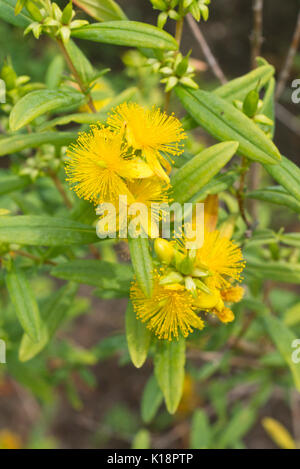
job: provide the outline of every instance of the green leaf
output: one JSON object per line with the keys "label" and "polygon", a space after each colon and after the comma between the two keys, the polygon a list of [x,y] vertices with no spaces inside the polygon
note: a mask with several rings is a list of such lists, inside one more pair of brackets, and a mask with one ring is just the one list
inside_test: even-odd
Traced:
{"label": "green leaf", "polygon": [[93,79],[96,73],[92,65],[88,59],[78,46],[70,39],[65,45],[67,51],[72,61],[76,68],[77,73],[84,84],[89,84]]}
{"label": "green leaf", "polygon": [[300,168],[287,158],[283,156],[280,164],[276,165],[264,165],[265,168],[271,176],[299,201],[300,201]]}
{"label": "green leaf", "polygon": [[65,65],[63,57],[60,55],[56,55],[53,59],[48,67],[45,78],[46,86],[50,90],[58,88],[61,82],[64,70]]}
{"label": "green leaf", "polygon": [[52,275],[58,278],[99,287],[104,290],[129,291],[133,275],[133,273],[130,265],[124,264],[120,264],[111,262],[94,260],[75,260],[59,264],[51,270],[51,275]]}
{"label": "green leaf", "polygon": [[262,317],[263,322],[267,331],[282,357],[288,365],[293,376],[294,382],[297,389],[300,393],[300,369],[299,364],[293,362],[292,356],[295,349],[292,348],[292,344],[297,338],[289,328],[282,321],[275,317],[269,314]]}
{"label": "green leaf", "polygon": [[126,325],[126,334],[129,353],[131,358],[132,362],[136,368],[141,368],[147,358],[149,348],[151,340],[151,333],[144,323],[140,320],[137,319],[136,314],[133,309],[132,303],[129,301],[126,311],[126,315],[125,319]]}
{"label": "green leaf", "polygon": [[294,233],[287,233],[278,235],[279,238],[282,243],[295,247],[300,248],[300,233],[298,232]]}
{"label": "green leaf", "polygon": [[49,216],[20,215],[22,216],[4,216],[0,217],[0,242],[34,246],[66,246],[78,244],[88,244],[97,242],[99,240],[93,227],[72,221],[65,218],[57,218]]}
{"label": "green leaf", "polygon": [[[268,64],[259,67],[245,75],[232,80],[214,90],[213,93],[231,103],[235,100],[239,100],[243,101],[246,96],[249,92],[257,87],[258,92],[269,82],[270,84],[272,80],[271,78],[274,73],[274,67]],[[191,116],[187,115],[182,119],[182,123],[185,130],[190,130],[197,127],[197,123]],[[264,99],[264,103],[269,99],[271,90],[268,92],[270,86],[269,84]],[[264,107],[264,114],[268,115],[268,117],[273,118],[266,113],[266,109]]]}
{"label": "green leaf", "polygon": [[246,197],[249,198],[254,199],[285,206],[298,213],[300,213],[300,202],[292,196],[283,188],[279,186],[274,186],[272,187],[267,187],[263,189],[253,191],[246,194]]}
{"label": "green leaf", "polygon": [[69,283],[51,295],[45,306],[41,312],[45,325],[45,331],[41,339],[37,342],[33,342],[27,334],[24,334],[19,349],[19,359],[22,363],[30,360],[40,353],[46,346],[68,314],[69,309],[72,302],[78,289],[78,285],[71,283]]}
{"label": "green leaf", "polygon": [[84,98],[81,93],[74,91],[68,91],[48,90],[44,89],[31,92],[27,94],[16,103],[11,112],[9,119],[9,123],[11,130],[16,131],[28,124],[37,117],[46,113],[63,107],[67,107],[75,105],[79,105],[83,102]]}
{"label": "green leaf", "polygon": [[76,132],[39,132],[41,133],[20,134],[2,139],[0,139],[0,156],[5,156],[13,153],[18,152],[27,148],[35,148],[39,147],[44,144],[51,144],[59,146],[64,146],[68,145],[75,140],[78,136]]}
{"label": "green leaf", "polygon": [[217,139],[223,141],[237,141],[239,144],[238,152],[252,160],[267,164],[274,164],[279,162],[281,157],[279,151],[273,143],[255,123],[250,119],[228,102],[212,93],[201,90],[193,90],[185,88],[181,86],[176,86],[176,93],[187,111],[205,130]]}
{"label": "green leaf", "polygon": [[300,322],[300,302],[299,302],[295,304],[286,311],[284,315],[284,324],[288,327],[292,327],[299,324]]}
{"label": "green leaf", "polygon": [[124,12],[114,0],[74,0],[75,4],[96,20],[106,22],[111,21],[122,20],[126,20],[127,18]]}
{"label": "green leaf", "polygon": [[150,297],[152,293],[153,281],[153,264],[152,259],[149,248],[149,242],[148,238],[137,237],[139,238],[128,238],[128,242],[129,246],[131,259],[133,267],[136,277],[138,283],[146,296]]}
{"label": "green leaf", "polygon": [[38,342],[41,338],[43,333],[43,324],[41,320],[38,305],[25,275],[23,271],[19,269],[12,263],[11,269],[7,273],[5,278],[8,291],[11,301],[14,307],[19,321],[23,329],[34,342]]}
{"label": "green leaf", "polygon": [[157,27],[144,23],[132,21],[111,21],[113,22],[97,23],[92,24],[76,29],[72,30],[72,36],[91,41],[131,47],[141,47],[166,50],[178,50],[178,44],[172,36],[164,31],[157,28]]}
{"label": "green leaf", "polygon": [[66,125],[72,122],[83,124],[95,124],[98,122],[104,122],[107,118],[108,112],[113,108],[124,102],[128,102],[136,95],[137,91],[137,87],[130,87],[125,90],[118,95],[112,98],[108,104],[102,108],[100,112],[94,113],[77,113],[64,116],[58,117],[39,126],[39,130],[42,131],[47,130],[55,126],[60,125]]}
{"label": "green leaf", "polygon": [[0,18],[5,21],[9,23],[22,28],[26,28],[32,21],[31,18],[22,12],[16,16],[14,9],[15,11],[16,0],[1,0],[0,3]]}
{"label": "green leaf", "polygon": [[251,256],[246,254],[246,271],[248,271],[256,277],[280,282],[300,284],[300,264],[292,263],[281,261],[268,261],[257,259]]}
{"label": "green leaf", "polygon": [[205,412],[201,410],[196,410],[193,416],[191,427],[190,444],[190,449],[208,449],[211,443],[212,437],[212,433],[208,418]]}
{"label": "green leaf", "polygon": [[232,418],[226,425],[222,433],[218,442],[218,448],[226,448],[231,445],[238,440],[245,436],[254,424],[257,417],[255,409],[250,406],[246,406],[238,409],[234,414]]}
{"label": "green leaf", "polygon": [[145,423],[150,423],[155,416],[159,408],[163,401],[163,395],[161,390],[158,385],[157,381],[154,375],[152,375],[147,382],[144,390],[141,402],[141,414],[142,418]]}
{"label": "green leaf", "polygon": [[263,65],[248,73],[247,74],[232,80],[216,89],[214,93],[218,96],[229,101],[238,100],[243,101],[247,94],[258,86],[257,91],[263,88],[269,81],[274,74],[275,70],[273,66],[269,65]]}
{"label": "green leaf", "polygon": [[185,339],[181,337],[177,340],[172,341],[158,340],[154,361],[155,373],[156,378],[161,390],[162,390],[168,411],[173,415],[176,411],[181,399],[183,389],[185,360]]}
{"label": "green leaf", "polygon": [[179,203],[183,203],[187,201],[203,188],[228,162],[237,151],[239,144],[236,142],[225,142],[213,146],[200,152],[189,161],[176,172],[172,179],[173,193],[174,200]]}
{"label": "green leaf", "polygon": [[133,440],[132,447],[132,449],[150,449],[151,440],[149,431],[145,429],[142,429],[138,431]]}
{"label": "green leaf", "polygon": [[19,190],[20,190],[28,186],[31,182],[30,178],[26,177],[17,176],[11,175],[5,175],[5,177],[1,177],[0,180],[0,195],[2,195],[13,192]]}

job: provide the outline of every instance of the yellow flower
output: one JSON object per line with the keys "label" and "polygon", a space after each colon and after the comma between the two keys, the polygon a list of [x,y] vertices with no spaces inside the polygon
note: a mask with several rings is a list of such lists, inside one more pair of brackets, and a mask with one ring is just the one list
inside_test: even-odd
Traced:
{"label": "yellow flower", "polygon": [[226,237],[221,237],[219,231],[216,230],[211,232],[206,231],[204,237],[204,243],[202,247],[197,250],[197,262],[204,265],[208,268],[212,275],[216,288],[222,288],[231,286],[231,285],[228,279],[239,281],[241,280],[240,275],[244,268],[245,264],[240,248],[233,242]]}
{"label": "yellow flower", "polygon": [[185,337],[196,328],[201,330],[204,326],[204,324],[200,317],[196,314],[193,302],[193,298],[190,293],[186,291],[182,285],[177,284],[173,284],[169,286],[160,285],[159,280],[159,274],[155,274],[153,293],[151,298],[146,297],[140,288],[137,282],[134,282],[131,288],[131,299],[138,319],[143,322],[147,322],[147,327],[155,333],[159,339],[171,340],[178,337],[180,332]]}
{"label": "yellow flower", "polygon": [[122,146],[122,137],[115,132],[111,132],[109,129],[97,125],[91,127],[91,132],[80,134],[76,144],[71,145],[67,152],[66,171],[67,179],[78,196],[95,203],[106,202],[116,199],[119,194],[130,196],[125,180],[141,177],[148,177],[153,174],[149,166],[139,158],[124,158]]}
{"label": "yellow flower", "polygon": [[157,176],[169,182],[169,178],[165,171],[170,172],[171,168],[168,159],[175,155],[180,155],[183,151],[183,144],[179,143],[186,138],[180,121],[174,116],[169,116],[156,107],[149,110],[143,108],[135,103],[124,103],[115,109],[115,111],[108,119],[108,124],[113,128],[124,133],[129,146],[141,151],[146,160]]}
{"label": "yellow flower", "polygon": [[[111,200],[115,208],[116,220],[116,230],[123,233],[127,233],[127,228],[126,224],[134,218],[138,218],[139,223],[137,223],[136,230],[140,231],[140,228],[151,237],[156,237],[158,234],[159,226],[159,222],[164,213],[163,206],[161,211],[158,204],[167,203],[168,201],[168,186],[157,177],[151,177],[153,178],[139,179],[135,179],[132,181],[128,181],[127,187],[130,197],[127,197],[127,203],[125,206],[125,200]],[[105,215],[107,223],[111,226],[114,226],[113,220],[106,215]],[[137,206],[133,213],[130,212],[134,206],[131,204],[142,204],[140,211]],[[104,215],[100,204],[97,210],[98,214],[101,214],[100,221]],[[110,215],[114,218],[114,212]],[[119,212],[121,208],[122,213]]]}
{"label": "yellow flower", "polygon": [[[220,289],[232,287],[230,281],[241,281],[241,276],[240,275],[245,266],[241,250],[237,245],[226,237],[221,237],[219,230],[209,231],[205,230],[204,237],[204,242],[201,248],[197,249],[196,256],[195,267],[197,268],[205,267],[210,272],[209,283],[209,287]],[[176,244],[179,251],[186,255],[188,250],[185,247],[185,241],[178,240]]]}
{"label": "yellow flower", "polygon": [[235,303],[240,302],[244,295],[244,290],[242,287],[238,286],[234,286],[228,288],[221,291],[221,295],[224,302],[231,303]]}
{"label": "yellow flower", "polygon": [[215,313],[221,322],[226,323],[232,322],[235,318],[234,314],[230,308],[226,307],[222,308],[224,309],[213,309],[213,313]]}

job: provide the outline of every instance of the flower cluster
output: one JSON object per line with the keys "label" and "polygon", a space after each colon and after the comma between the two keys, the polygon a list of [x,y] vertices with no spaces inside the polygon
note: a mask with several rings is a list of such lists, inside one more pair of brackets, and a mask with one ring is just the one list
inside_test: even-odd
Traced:
{"label": "flower cluster", "polygon": [[178,155],[183,152],[183,146],[181,142],[185,137],[182,126],[178,119],[163,112],[156,108],[147,111],[136,103],[125,103],[117,107],[108,118],[106,125],[96,125],[92,127],[89,133],[82,133],[75,144],[68,148],[66,166],[67,179],[78,196],[90,201],[96,205],[109,202],[115,205],[118,211],[119,195],[126,196],[128,205],[137,202],[149,207],[155,203],[168,202],[169,176],[171,169],[172,156]]}
{"label": "flower cluster", "polygon": [[[106,125],[94,125],[88,133],[82,133],[75,144],[68,149],[66,167],[67,179],[78,196],[97,204],[112,203],[116,208],[121,196],[126,196],[126,203],[130,204],[138,202],[147,207],[156,203],[168,202],[169,193],[169,174],[171,170],[172,157],[183,152],[182,140],[186,137],[181,124],[174,115],[170,116],[156,108],[147,110],[134,103],[123,103],[109,115]],[[241,251],[237,245],[229,239],[228,234],[217,230],[208,222],[204,234],[204,244],[191,248],[187,238],[174,235],[174,239],[170,241],[155,236],[154,249],[155,253],[152,297],[147,297],[136,279],[133,283],[130,294],[131,300],[138,319],[146,323],[148,328],[160,339],[171,340],[176,339],[181,335],[186,337],[195,329],[201,330],[204,326],[205,314],[211,313],[217,316],[222,323],[229,323],[235,318],[229,306],[243,297],[243,289],[237,285],[244,267],[244,263]],[[146,227],[148,220],[141,220],[143,231],[149,234]],[[116,217],[122,217],[116,209]]]}
{"label": "flower cluster", "polygon": [[163,263],[162,267],[156,270],[154,278],[154,290],[151,298],[146,298],[136,281],[131,288],[131,296],[134,308],[139,318],[161,339],[171,340],[178,337],[180,333],[185,337],[195,329],[200,329],[204,328],[203,313],[214,313],[224,324],[233,321],[234,315],[228,305],[240,301],[243,295],[243,288],[235,284],[241,280],[240,276],[244,266],[241,250],[228,238],[223,236],[218,230],[205,232],[204,243],[200,249],[187,250],[183,239],[169,242],[163,239],[156,239],[155,244],[155,250],[159,261]]}

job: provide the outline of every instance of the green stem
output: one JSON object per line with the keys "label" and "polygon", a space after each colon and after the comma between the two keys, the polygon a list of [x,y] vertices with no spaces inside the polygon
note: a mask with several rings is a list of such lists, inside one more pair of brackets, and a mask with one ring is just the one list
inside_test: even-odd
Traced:
{"label": "green stem", "polygon": [[79,75],[65,46],[62,40],[58,39],[57,38],[57,42],[66,61],[68,66],[76,81],[79,87],[83,94],[87,95],[88,99],[88,103],[87,103],[89,107],[93,113],[96,113],[97,111],[94,105],[91,94],[88,92]]}

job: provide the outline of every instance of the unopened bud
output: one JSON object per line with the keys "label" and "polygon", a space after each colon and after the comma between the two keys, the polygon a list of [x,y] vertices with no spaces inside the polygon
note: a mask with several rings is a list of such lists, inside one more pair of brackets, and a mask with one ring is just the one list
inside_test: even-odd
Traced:
{"label": "unopened bud", "polygon": [[163,262],[167,264],[170,264],[174,256],[174,249],[172,245],[166,240],[162,238],[156,238],[154,244],[154,249],[159,259]]}

